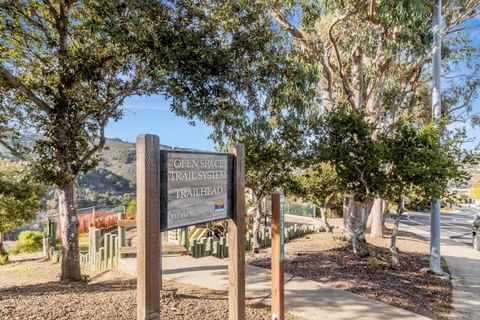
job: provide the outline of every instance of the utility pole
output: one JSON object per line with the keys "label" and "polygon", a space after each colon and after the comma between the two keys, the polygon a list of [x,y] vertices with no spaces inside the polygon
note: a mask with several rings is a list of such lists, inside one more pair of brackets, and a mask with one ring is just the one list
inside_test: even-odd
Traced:
{"label": "utility pole", "polygon": [[[432,104],[432,115],[434,121],[438,121],[441,116],[441,10],[442,4],[441,0],[435,0],[435,11],[433,19],[433,33],[434,43],[432,55],[433,61],[433,81]],[[440,242],[440,199],[434,199],[432,202],[431,223],[430,232],[430,270],[435,273],[442,273],[441,265]]]}

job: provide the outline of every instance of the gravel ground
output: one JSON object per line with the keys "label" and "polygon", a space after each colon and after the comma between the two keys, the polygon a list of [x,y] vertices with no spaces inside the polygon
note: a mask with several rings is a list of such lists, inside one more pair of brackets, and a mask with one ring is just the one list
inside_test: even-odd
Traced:
{"label": "gravel ground", "polygon": [[[64,320],[79,319],[85,320],[128,319],[136,319],[136,280],[119,272],[107,272],[102,274],[92,275],[89,284],[58,282],[59,265],[44,261],[36,256],[26,257],[0,267],[0,319],[6,319],[11,320],[22,319],[60,319]],[[162,319],[175,320],[224,320],[228,318],[228,299],[226,293],[164,280],[164,287],[161,294],[161,309]],[[263,305],[257,305],[247,302],[247,319],[263,320],[271,318],[270,308]],[[295,317],[287,316],[287,320],[302,320]]]}
{"label": "gravel ground", "polygon": [[[400,232],[397,242],[401,259],[401,266],[396,269],[390,267],[390,254],[388,249],[390,244],[389,232],[387,229],[387,237],[380,239],[367,239],[370,256],[363,258],[359,258],[354,255],[349,244],[340,240],[340,229],[336,228],[333,236],[328,233],[313,234],[288,242],[285,248],[285,272],[319,282],[334,288],[338,288],[420,314],[433,319],[447,319],[451,313],[452,287],[450,281],[422,272],[421,269],[428,267],[429,255],[429,243],[422,238],[410,233]],[[270,249],[265,249],[259,254],[247,257],[247,263],[256,265],[261,267],[270,268]]]}

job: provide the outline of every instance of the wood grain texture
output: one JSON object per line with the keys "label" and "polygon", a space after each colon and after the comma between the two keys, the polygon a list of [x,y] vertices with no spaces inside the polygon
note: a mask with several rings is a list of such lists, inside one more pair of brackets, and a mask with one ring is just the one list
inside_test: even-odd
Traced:
{"label": "wood grain texture", "polygon": [[137,243],[137,320],[141,320],[160,319],[161,263],[160,203],[159,142],[159,137],[152,135],[144,135],[137,138],[136,170],[137,178],[137,212],[136,217],[138,238]]}
{"label": "wood grain texture", "polygon": [[280,205],[281,192],[276,191],[272,193],[272,214],[271,229],[272,227],[271,262],[272,288],[272,299],[271,303],[272,311],[272,320],[285,320],[284,312],[284,264],[282,259],[281,261],[281,234],[284,232],[281,230],[280,213]]}
{"label": "wood grain texture", "polygon": [[118,220],[117,223],[118,227],[132,228],[137,226],[137,221],[135,220]]}
{"label": "wood grain texture", "polygon": [[228,220],[228,239],[229,261],[229,320],[245,320],[245,226],[245,222],[244,218],[245,212],[245,169],[244,146],[240,144],[229,145],[229,152],[235,156],[234,161],[234,217]]}

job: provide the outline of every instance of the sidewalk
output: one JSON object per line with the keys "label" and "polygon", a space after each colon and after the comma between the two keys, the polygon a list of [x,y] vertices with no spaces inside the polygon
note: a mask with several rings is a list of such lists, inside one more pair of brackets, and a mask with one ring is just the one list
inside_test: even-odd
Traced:
{"label": "sidewalk", "polygon": [[[450,239],[442,235],[441,240],[441,254],[447,264],[452,277],[453,291],[453,299],[452,303],[455,315],[451,318],[460,319],[480,319],[480,252],[459,242]],[[401,230],[408,231],[429,239],[430,236],[429,232],[416,227],[401,224]]]}
{"label": "sidewalk", "polygon": [[[285,302],[286,312],[303,318],[307,320],[340,320],[363,319],[367,320],[394,319],[428,319],[414,313],[344,291],[325,287],[320,283],[285,274]],[[163,257],[162,261],[164,278],[222,291],[228,291],[228,260],[209,257],[197,259],[187,256],[180,257]],[[269,270],[253,266],[247,265],[246,270],[246,297],[267,304],[271,303],[268,298],[271,291],[271,276]],[[127,258],[120,261],[119,268],[125,272],[134,276],[136,275],[136,258]]]}

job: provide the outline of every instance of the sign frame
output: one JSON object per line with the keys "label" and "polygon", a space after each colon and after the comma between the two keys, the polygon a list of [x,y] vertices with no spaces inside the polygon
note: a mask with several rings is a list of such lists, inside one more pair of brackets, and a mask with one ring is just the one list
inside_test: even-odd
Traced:
{"label": "sign frame", "polygon": [[[234,178],[234,156],[228,153],[208,152],[203,152],[164,149],[160,151],[160,218],[161,232],[212,222],[227,219],[233,219],[234,215],[235,202],[234,191],[235,193]],[[227,161],[227,166],[226,171],[227,175],[226,184],[227,189],[226,194],[227,202],[225,215],[212,219],[205,219],[197,220],[179,225],[169,225],[168,216],[168,194],[169,190],[168,185],[168,157],[170,154],[189,155],[193,156],[197,155],[204,156],[213,156],[224,157]],[[189,199],[185,199],[185,201],[194,201]],[[184,184],[188,185],[188,181]]]}
{"label": "sign frame", "polygon": [[280,227],[279,225],[280,230],[279,232],[280,240],[280,244],[279,257],[280,261],[284,261],[285,259],[285,230],[284,226],[285,220],[285,197],[284,193],[280,191],[279,200],[280,201],[279,206],[279,221]]}
{"label": "sign frame", "polygon": [[[162,198],[160,190],[160,177],[161,173],[160,158],[160,140],[158,136],[148,134],[137,137],[136,147],[137,217],[137,232],[138,236],[137,251],[137,320],[161,320],[160,307],[160,293],[162,286],[162,240],[160,227],[161,223],[161,213]],[[243,144],[230,144],[228,150],[228,157],[233,158],[233,173],[232,177],[233,195],[231,203],[233,207],[232,216],[225,218],[228,222],[228,280],[229,284],[228,295],[228,320],[245,320],[245,178],[245,153]],[[178,150],[167,150],[171,152],[186,152]]]}

